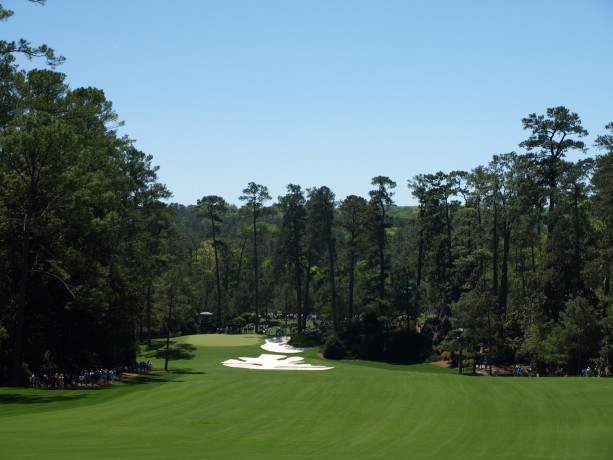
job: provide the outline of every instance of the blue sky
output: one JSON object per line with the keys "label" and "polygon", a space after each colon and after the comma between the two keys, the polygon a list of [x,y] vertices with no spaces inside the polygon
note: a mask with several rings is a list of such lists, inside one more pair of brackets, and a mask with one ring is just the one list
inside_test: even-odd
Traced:
{"label": "blue sky", "polygon": [[494,154],[521,150],[517,145],[529,135],[522,129],[521,118],[561,104],[578,113],[592,140],[613,118],[613,4],[610,0],[475,1],[313,0],[309,1],[253,0],[179,0],[175,2],[156,0],[48,0],[44,7],[21,0],[4,1],[2,5],[15,11],[15,16],[0,25],[3,39],[26,38],[35,44],[46,43],[68,59],[58,70],[66,74],[71,87],[92,86],[103,89],[126,126],[122,129],[160,166],[159,179],[174,193],[173,201],[188,205],[205,195],[218,194],[233,204],[250,181],[267,186],[275,200],[290,182],[306,187],[328,185],[340,200],[351,194],[367,196],[373,176],[388,176],[398,184],[394,198],[400,206],[414,203],[406,184],[416,174],[465,170],[487,164]]}

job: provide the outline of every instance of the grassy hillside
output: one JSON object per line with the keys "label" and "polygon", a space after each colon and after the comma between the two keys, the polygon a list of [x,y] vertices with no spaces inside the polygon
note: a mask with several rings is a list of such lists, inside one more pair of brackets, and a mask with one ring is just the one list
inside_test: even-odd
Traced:
{"label": "grassy hillside", "polygon": [[[432,365],[401,366],[364,362],[331,362],[318,359],[314,350],[302,354],[310,364],[335,366],[332,370],[318,372],[266,371],[230,368],[220,365],[223,360],[269,353],[260,349],[262,337],[205,335],[179,338],[173,344],[172,372],[137,377],[109,387],[83,390],[0,389],[0,442],[2,459],[143,458],[255,459],[274,458],[302,459],[459,458],[612,458],[613,380],[601,378],[517,378],[460,376]],[[157,369],[163,366],[162,349],[149,353]]]}

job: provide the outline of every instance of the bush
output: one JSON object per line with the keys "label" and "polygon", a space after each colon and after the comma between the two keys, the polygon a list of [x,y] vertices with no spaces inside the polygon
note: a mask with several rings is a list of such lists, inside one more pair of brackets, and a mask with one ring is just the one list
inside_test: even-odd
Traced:
{"label": "bush", "polygon": [[425,362],[428,363],[433,363],[442,360],[442,358],[440,354],[432,353],[430,356],[426,358]]}
{"label": "bush", "polygon": [[362,341],[360,345],[359,354],[360,359],[368,360],[379,361],[383,360],[384,354],[384,344],[385,342],[383,333],[367,333],[362,336]]}
{"label": "bush", "polygon": [[322,346],[322,340],[320,335],[293,334],[292,334],[291,338],[288,344],[295,347],[304,348],[310,348]]}
{"label": "bush", "polygon": [[444,340],[448,333],[451,329],[451,325],[448,319],[446,318],[442,320],[436,317],[430,317],[425,320],[421,329],[421,334],[428,338],[430,342],[435,346],[440,345]]}
{"label": "bush", "polygon": [[346,358],[347,353],[347,348],[345,344],[337,334],[333,332],[328,335],[325,342],[323,349],[323,354],[326,359],[334,359],[338,360]]}
{"label": "bush", "polygon": [[412,364],[425,362],[430,356],[433,361],[440,359],[440,355],[433,354],[429,337],[416,331],[397,330],[388,332],[378,330],[371,324],[366,330],[371,332],[366,332],[357,324],[349,322],[344,325],[342,332],[332,332],[326,336],[323,352],[324,357],[330,359],[359,359],[375,361],[385,361],[400,364]]}
{"label": "bush", "polygon": [[399,364],[412,364],[424,362],[429,356],[431,352],[430,342],[428,338],[416,332],[396,331],[389,334],[386,339],[384,347],[384,356],[386,361]]}

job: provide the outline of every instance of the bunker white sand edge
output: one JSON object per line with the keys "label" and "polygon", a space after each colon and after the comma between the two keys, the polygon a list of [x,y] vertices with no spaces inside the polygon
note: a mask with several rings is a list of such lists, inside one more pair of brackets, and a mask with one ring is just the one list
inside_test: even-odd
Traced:
{"label": "bunker white sand edge", "polygon": [[[334,367],[318,366],[302,363],[304,358],[300,357],[288,357],[284,355],[276,354],[261,354],[258,358],[246,357],[240,357],[237,359],[230,359],[222,362],[223,366],[238,368],[266,370],[285,370],[316,371],[333,369]],[[265,339],[266,343],[260,347],[268,351],[282,353],[298,353],[308,350],[304,348],[299,348],[288,345],[290,337],[284,336]]]}
{"label": "bunker white sand edge", "polygon": [[291,338],[292,337],[286,336],[279,336],[277,337],[267,338],[265,342],[261,347],[264,350],[276,353],[298,353],[306,351],[311,348],[302,348],[294,347],[288,344]]}

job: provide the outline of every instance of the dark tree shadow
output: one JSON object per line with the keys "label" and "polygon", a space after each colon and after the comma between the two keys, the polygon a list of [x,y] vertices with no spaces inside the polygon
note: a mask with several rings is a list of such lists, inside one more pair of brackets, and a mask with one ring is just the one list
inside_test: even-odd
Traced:
{"label": "dark tree shadow", "polygon": [[180,380],[164,377],[165,373],[155,372],[156,373],[140,374],[131,376],[122,380],[122,383],[129,385],[136,385],[156,383],[180,382]]}
{"label": "dark tree shadow", "polygon": [[[192,345],[183,343],[181,344],[171,341],[169,349],[169,360],[189,360],[194,358],[196,347]],[[161,341],[152,342],[151,348],[146,351],[143,355],[147,358],[165,359],[166,355],[166,343]]]}
{"label": "dark tree shadow", "polygon": [[196,371],[190,368],[178,368],[176,369],[171,369],[170,368],[169,373],[180,375],[202,375],[206,373],[202,371]]}
{"label": "dark tree shadow", "polygon": [[[5,404],[44,404],[54,402],[59,402],[74,401],[90,397],[90,395],[81,393],[81,394],[76,393],[66,394],[56,394],[43,395],[11,394],[0,395],[0,405]],[[49,391],[53,393],[53,390]]]}

